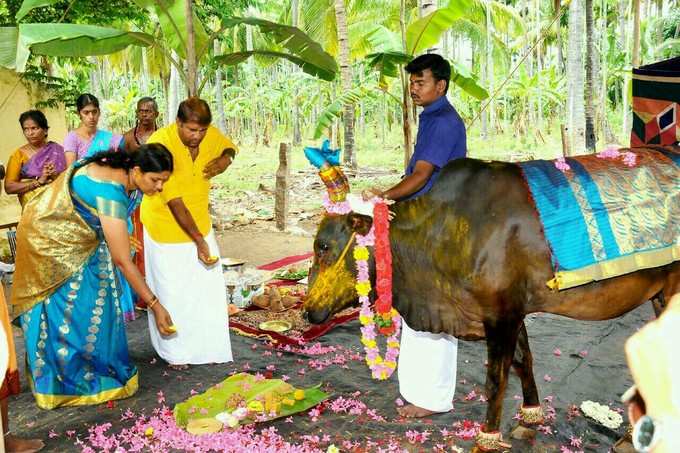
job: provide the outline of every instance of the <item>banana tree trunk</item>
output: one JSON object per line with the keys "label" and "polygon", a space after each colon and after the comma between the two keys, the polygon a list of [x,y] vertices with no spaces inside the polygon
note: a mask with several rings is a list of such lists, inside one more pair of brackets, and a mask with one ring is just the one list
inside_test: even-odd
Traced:
{"label": "banana tree trunk", "polygon": [[569,26],[567,68],[568,91],[567,108],[567,122],[570,151],[570,155],[581,154],[585,147],[585,123],[584,100],[584,70],[582,54],[583,45],[584,25],[583,6],[584,0],[572,0],[569,7]]}
{"label": "banana tree trunk", "polygon": [[594,86],[593,79],[594,41],[593,30],[594,26],[593,21],[593,0],[585,0],[586,45],[585,60],[585,141],[586,149],[590,152],[594,152],[596,147],[596,140],[594,119],[595,115],[594,102]]}
{"label": "banana tree trunk", "polygon": [[[404,69],[402,68],[400,72],[402,87],[402,119],[404,142],[404,169],[407,169],[410,160],[413,148],[411,130],[411,102],[409,86],[409,78]],[[406,0],[400,0],[400,26],[403,48],[406,49]]]}
{"label": "banana tree trunk", "polygon": [[187,60],[187,92],[190,97],[197,95],[197,90],[198,86],[197,81],[197,66],[195,44],[195,38],[193,22],[193,11],[192,0],[185,0],[185,19],[187,34],[186,52]]}
{"label": "banana tree trunk", "polygon": [[[218,66],[215,72],[215,93],[217,113],[217,126],[221,132],[226,134],[226,124],[224,112],[223,84],[222,69]],[[213,47],[214,55],[219,55],[221,52],[219,40],[215,39],[213,43]]]}
{"label": "banana tree trunk", "polygon": [[[352,84],[347,22],[346,10],[344,0],[334,0],[339,52],[338,53],[341,76],[341,83],[343,92],[347,92],[351,90]],[[344,133],[344,148],[343,163],[353,168],[357,167],[356,157],[354,151],[354,105],[348,102],[344,107],[343,113]]]}

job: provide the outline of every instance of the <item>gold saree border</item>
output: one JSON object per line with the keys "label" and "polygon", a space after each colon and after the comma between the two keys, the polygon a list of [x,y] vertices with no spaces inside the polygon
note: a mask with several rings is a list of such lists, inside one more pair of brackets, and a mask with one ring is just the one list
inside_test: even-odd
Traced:
{"label": "gold saree border", "polygon": [[28,202],[24,209],[17,230],[17,246],[16,267],[11,299],[14,317],[21,315],[43,300],[82,267],[97,249],[100,241],[95,232],[76,211],[71,197],[70,182],[76,168],[71,166],[54,181]]}
{"label": "gold saree border", "polygon": [[53,395],[37,393],[35,390],[34,383],[31,374],[28,373],[29,384],[37,404],[40,408],[49,410],[59,407],[67,407],[102,404],[108,401],[123,399],[133,396],[137,391],[139,387],[138,371],[127,382],[122,388],[107,390],[96,394],[83,396],[65,395]]}
{"label": "gold saree border", "polygon": [[579,269],[571,271],[560,271],[555,273],[555,277],[546,283],[550,289],[564,290],[596,281],[602,280],[627,274],[638,270],[663,266],[671,263],[680,260],[680,242],[662,249],[640,252],[595,264]]}

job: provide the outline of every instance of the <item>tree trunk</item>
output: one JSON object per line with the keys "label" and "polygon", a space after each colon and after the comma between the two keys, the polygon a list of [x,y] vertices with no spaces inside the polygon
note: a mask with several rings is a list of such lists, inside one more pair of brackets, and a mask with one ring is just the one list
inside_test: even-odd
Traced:
{"label": "tree trunk", "polygon": [[[639,0],[632,0],[632,20],[633,24],[631,52],[630,54],[632,67],[636,67],[640,65],[640,4]],[[632,128],[632,115],[630,107],[628,94],[630,90],[631,79],[631,75],[627,74],[626,76],[623,95],[623,103],[624,115],[623,130],[622,132],[624,137],[630,136]]]}
{"label": "tree trunk", "polygon": [[595,151],[596,145],[596,139],[594,121],[595,114],[594,107],[594,99],[593,66],[594,61],[593,10],[593,0],[585,0],[586,34],[585,79],[585,141],[586,149],[591,153]]}
{"label": "tree trunk", "polygon": [[582,153],[585,147],[585,136],[584,85],[583,46],[584,25],[583,6],[584,0],[572,0],[569,7],[569,29],[567,59],[567,75],[568,87],[567,110],[567,124],[570,149],[572,155],[577,155]]}
{"label": "tree trunk", "polygon": [[[562,75],[566,71],[563,50],[562,37],[560,20],[558,19],[555,24],[556,28],[556,42],[557,50],[558,68]],[[560,4],[561,0],[553,0],[553,4],[554,14],[557,15],[560,13],[561,6]]]}
{"label": "tree trunk", "polygon": [[[409,86],[409,78],[403,67],[400,72],[402,87],[402,119],[404,142],[404,170],[408,167],[413,149],[411,131],[411,100]],[[400,26],[403,48],[406,49],[406,0],[400,0]]]}
{"label": "tree trunk", "polygon": [[[300,101],[298,96],[294,96],[293,99],[293,145],[298,146],[302,143],[301,130],[301,124],[299,103]],[[291,5],[291,22],[293,27],[298,27],[299,17],[299,0],[292,0]],[[290,72],[299,71],[299,68],[291,63]]]}
{"label": "tree trunk", "polygon": [[[167,109],[166,125],[167,125],[175,121],[178,107],[180,100],[180,93],[182,93],[182,82],[177,68],[173,65],[171,65],[170,72],[169,86],[167,102]],[[177,59],[177,55],[173,51],[173,57]]]}
{"label": "tree trunk", "polygon": [[[347,19],[345,5],[345,0],[334,0],[335,12],[337,28],[338,46],[339,50],[338,54],[341,76],[341,84],[343,93],[346,93],[352,89],[352,78],[350,62],[350,56],[348,36]],[[356,157],[354,151],[354,105],[348,102],[344,107],[343,113],[344,131],[344,148],[343,163],[353,168],[357,167]]]}
{"label": "tree trunk", "polygon": [[193,13],[192,0],[185,0],[185,17],[187,36],[186,50],[187,64],[187,92],[190,97],[197,95],[197,66],[195,46],[195,37],[193,23]]}
{"label": "tree trunk", "polygon": [[[227,130],[224,112],[223,82],[223,75],[221,67],[219,65],[215,71],[215,92],[217,115],[217,128],[224,134],[226,134]],[[218,56],[221,52],[220,43],[216,38],[213,42],[213,54]]]}

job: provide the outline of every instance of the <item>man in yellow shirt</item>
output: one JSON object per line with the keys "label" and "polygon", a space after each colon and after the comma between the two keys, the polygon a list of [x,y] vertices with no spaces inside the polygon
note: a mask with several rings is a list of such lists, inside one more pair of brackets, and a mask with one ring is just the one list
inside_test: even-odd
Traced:
{"label": "man in yellow shirt", "polygon": [[[174,321],[177,333],[169,337],[161,337],[154,328],[150,328],[152,344],[159,355],[174,368],[181,369],[190,364],[221,363],[233,361],[229,336],[226,294],[219,256],[219,250],[212,227],[208,206],[209,200],[210,178],[222,173],[231,165],[237,150],[236,146],[216,128],[210,125],[212,118],[208,104],[203,99],[189,98],[180,104],[175,123],[158,130],[149,137],[147,143],[160,143],[166,146],[173,156],[174,172],[159,194],[144,197],[141,206],[141,220],[144,226],[144,253],[149,286],[163,303]],[[150,327],[155,326],[153,314],[149,313]]]}

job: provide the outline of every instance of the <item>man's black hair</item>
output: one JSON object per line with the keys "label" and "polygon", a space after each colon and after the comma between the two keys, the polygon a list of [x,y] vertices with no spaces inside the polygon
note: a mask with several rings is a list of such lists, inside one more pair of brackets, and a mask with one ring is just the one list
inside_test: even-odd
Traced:
{"label": "man's black hair", "polygon": [[405,66],[405,70],[410,74],[421,74],[425,69],[430,69],[436,81],[445,80],[446,84],[445,93],[448,91],[450,76],[451,78],[451,68],[449,62],[441,56],[437,54],[423,54],[413,59]]}
{"label": "man's black hair", "polygon": [[158,112],[158,106],[156,100],[152,97],[147,96],[140,98],[137,103],[138,108],[141,104],[148,103],[152,103],[156,112]]}

